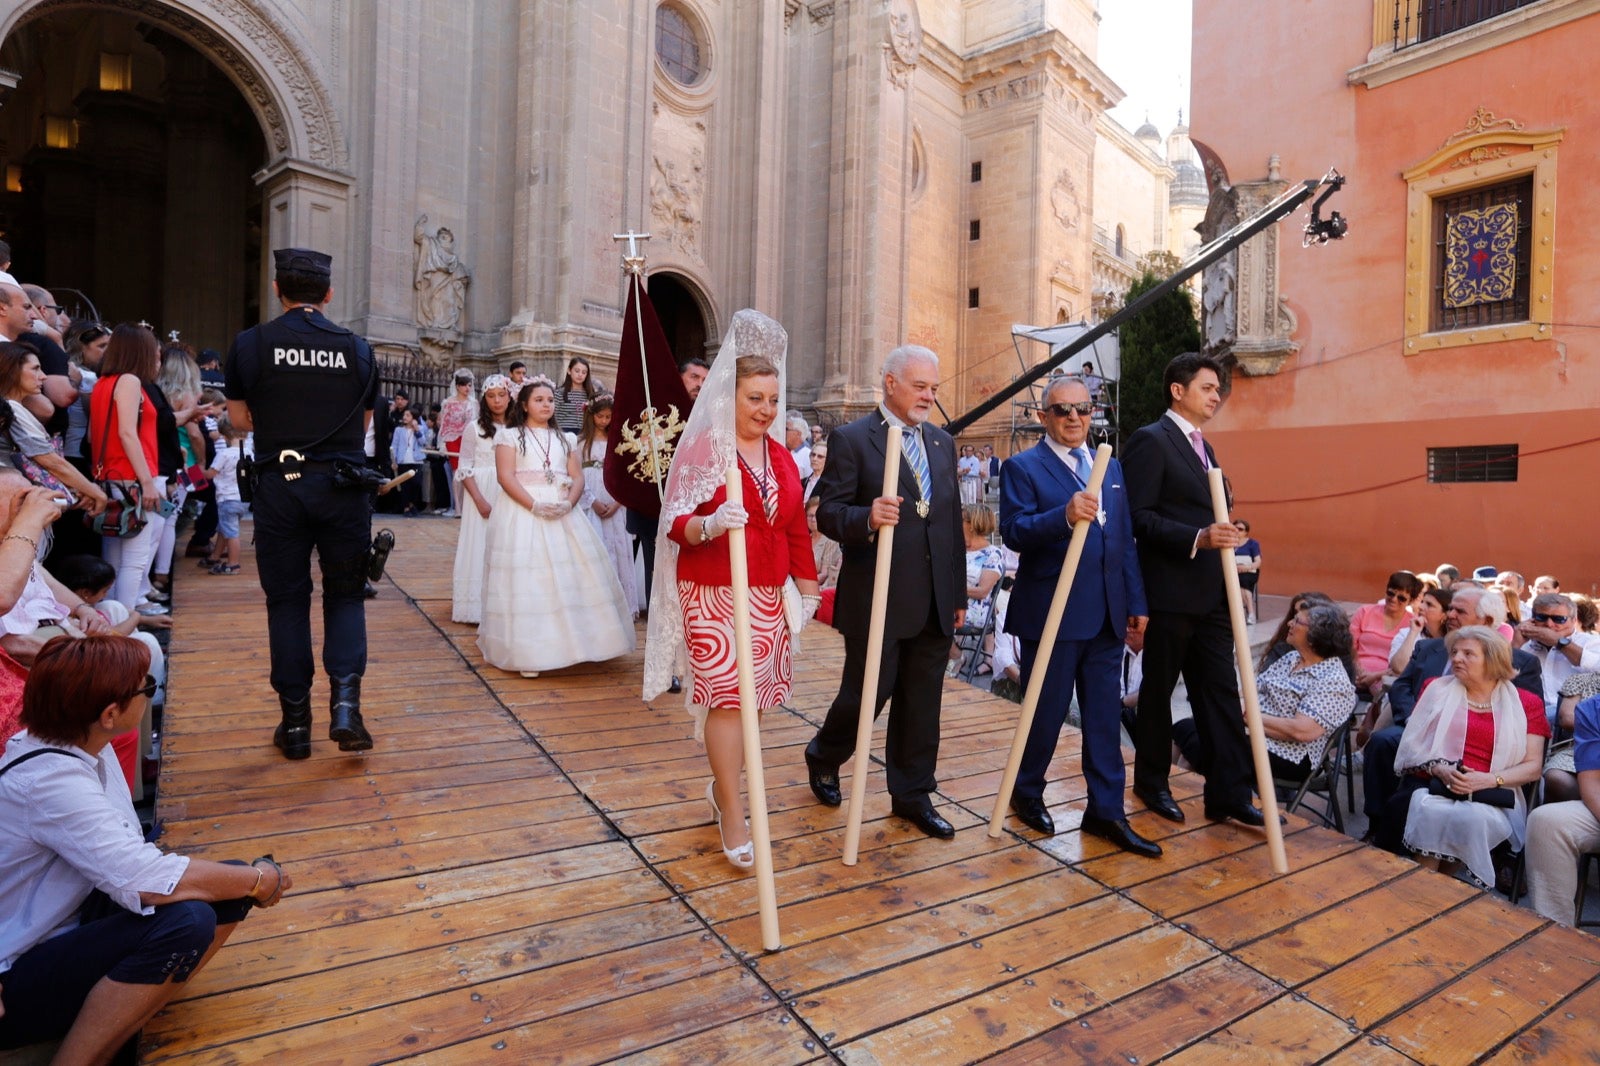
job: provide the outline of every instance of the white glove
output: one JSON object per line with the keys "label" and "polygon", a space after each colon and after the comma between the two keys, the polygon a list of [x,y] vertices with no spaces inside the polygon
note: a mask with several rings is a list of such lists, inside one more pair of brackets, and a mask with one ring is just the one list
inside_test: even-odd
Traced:
{"label": "white glove", "polygon": [[821,597],[813,595],[801,595],[801,630],[807,627],[813,619],[820,606]]}
{"label": "white glove", "polygon": [[729,502],[724,502],[707,521],[706,532],[708,538],[713,539],[732,529],[741,529],[747,524],[748,515],[743,506]]}
{"label": "white glove", "polygon": [[554,520],[564,517],[571,509],[571,504],[565,501],[550,503],[536,503],[532,510],[535,515],[542,518]]}

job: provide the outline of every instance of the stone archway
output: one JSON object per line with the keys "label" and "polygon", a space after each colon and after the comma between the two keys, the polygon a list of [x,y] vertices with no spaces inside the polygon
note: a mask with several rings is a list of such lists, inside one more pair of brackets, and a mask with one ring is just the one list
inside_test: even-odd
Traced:
{"label": "stone archway", "polygon": [[701,288],[687,276],[673,271],[660,271],[650,275],[648,284],[650,296],[675,360],[680,364],[690,358],[710,359],[715,353],[720,341],[715,314]]}
{"label": "stone archway", "polygon": [[0,41],[31,19],[62,10],[120,10],[154,22],[197,47],[229,75],[256,113],[266,135],[272,162],[288,159],[307,162],[330,171],[343,172],[348,165],[348,148],[326,85],[310,61],[312,50],[304,38],[257,0],[38,0],[17,4],[0,26]]}
{"label": "stone archway", "polygon": [[[272,309],[269,252],[274,247],[309,246],[332,253],[337,261],[349,262],[349,151],[342,125],[306,29],[287,21],[283,9],[261,0],[13,0],[0,22],[0,42],[34,20],[58,12],[120,12],[148,22],[192,46],[220,69],[239,91],[260,125],[266,144],[266,163],[253,175],[262,197],[262,249],[260,306],[269,317]],[[348,314],[347,290],[335,285],[332,313],[336,319]]]}

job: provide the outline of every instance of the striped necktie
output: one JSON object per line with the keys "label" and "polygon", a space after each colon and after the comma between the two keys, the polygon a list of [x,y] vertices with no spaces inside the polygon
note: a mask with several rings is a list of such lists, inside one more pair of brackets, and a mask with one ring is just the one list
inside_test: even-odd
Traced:
{"label": "striped necktie", "polygon": [[902,429],[904,445],[903,450],[907,460],[916,476],[919,485],[920,499],[931,500],[931,475],[926,457],[921,446],[919,434],[913,428],[907,427]]}

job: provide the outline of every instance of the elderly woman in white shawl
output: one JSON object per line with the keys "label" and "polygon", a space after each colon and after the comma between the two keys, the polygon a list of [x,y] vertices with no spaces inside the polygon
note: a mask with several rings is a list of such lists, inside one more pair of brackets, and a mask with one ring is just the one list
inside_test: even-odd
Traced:
{"label": "elderly woman in white shawl", "polygon": [[1410,717],[1397,750],[1395,768],[1403,781],[1401,793],[1410,791],[1402,842],[1425,865],[1450,873],[1463,862],[1479,885],[1490,886],[1496,882],[1491,850],[1508,839],[1515,850],[1524,845],[1527,812],[1521,787],[1539,779],[1549,727],[1541,699],[1511,684],[1514,673],[1509,644],[1493,628],[1468,625],[1445,637],[1452,675],[1429,682]]}
{"label": "elderly woman in white shawl", "polygon": [[[730,529],[744,528],[748,561],[752,643],[757,707],[770,708],[790,697],[794,636],[818,603],[816,573],[797,470],[780,436],[784,427],[783,380],[786,334],[776,322],[752,310],[738,312],[675,450],[663,502],[645,660],[644,699],[649,700],[667,690],[681,662],[687,665],[686,705],[696,721],[696,737],[704,742],[713,776],[706,793],[712,819],[718,825],[725,858],[738,869],[750,869],[755,859],[739,784],[744,762],[735,646],[730,553],[724,536]],[[725,475],[736,466],[742,477],[744,506],[727,501]]]}

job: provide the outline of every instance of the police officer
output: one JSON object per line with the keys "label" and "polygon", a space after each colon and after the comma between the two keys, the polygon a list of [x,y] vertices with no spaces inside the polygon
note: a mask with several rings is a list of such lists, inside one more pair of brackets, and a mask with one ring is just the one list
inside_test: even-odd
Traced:
{"label": "police officer", "polygon": [[253,499],[259,578],[267,599],[272,688],[279,694],[282,717],[273,739],[287,759],[303,759],[310,755],[312,715],[309,697],[314,671],[310,621],[310,555],[315,547],[322,573],[324,629],[323,663],[331,684],[329,737],[344,751],[367,751],[373,744],[360,713],[360,684],[367,660],[363,589],[371,535],[367,484],[348,476],[364,462],[363,438],[377,395],[378,372],[368,342],[327,319],[323,312],[331,297],[331,256],[306,249],[275,249],[275,291],[285,311],[280,317],[239,334],[228,353],[225,393],[233,425],[254,431],[257,479]]}

